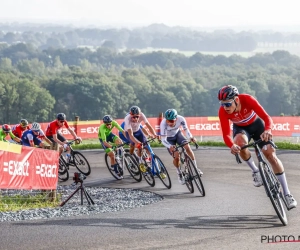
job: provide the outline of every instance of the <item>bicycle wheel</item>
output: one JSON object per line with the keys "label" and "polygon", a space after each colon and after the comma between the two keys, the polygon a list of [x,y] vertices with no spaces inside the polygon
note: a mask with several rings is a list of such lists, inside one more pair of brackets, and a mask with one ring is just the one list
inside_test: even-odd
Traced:
{"label": "bicycle wheel", "polygon": [[74,163],[75,167],[83,174],[87,176],[90,175],[91,171],[91,169],[89,163],[85,157],[84,156],[84,155],[77,151],[73,151],[72,154],[70,162]]}
{"label": "bicycle wheel", "polygon": [[185,179],[185,183],[187,187],[190,192],[190,193],[194,193],[194,187],[192,181],[193,180],[192,175],[191,167],[190,166],[186,164],[186,163],[185,161],[184,171],[182,171],[182,173]]}
{"label": "bicycle wheel", "polygon": [[132,177],[134,179],[138,182],[140,182],[142,180],[142,176],[137,164],[136,163],[133,157],[129,153],[125,153],[124,156],[124,162],[128,171]]}
{"label": "bicycle wheel", "polygon": [[267,193],[275,210],[277,215],[284,226],[288,224],[287,216],[285,210],[283,206],[282,198],[283,196],[280,190],[280,186],[276,176],[274,174],[270,168],[266,163],[260,161],[259,165],[259,169],[264,186]]}
{"label": "bicycle wheel", "polygon": [[[106,153],[105,155],[105,162],[108,169],[112,176],[117,180],[119,180],[119,176],[118,178],[113,168],[111,167],[110,162],[110,158]],[[118,165],[118,169],[120,173],[122,173],[123,176],[123,170],[120,171],[120,169],[121,169],[119,165]],[[115,163],[118,164],[117,162]]]}
{"label": "bicycle wheel", "polygon": [[64,160],[61,159],[61,156],[59,159],[58,175],[58,179],[61,181],[67,181],[69,178],[69,174],[68,167]]}
{"label": "bicycle wheel", "polygon": [[192,177],[192,178],[196,185],[199,191],[202,196],[205,196],[205,190],[200,176],[197,170],[197,169],[194,164],[190,157],[187,155],[185,155],[188,167],[189,166],[190,166]]}
{"label": "bicycle wheel", "polygon": [[160,158],[156,155],[154,155],[152,161],[153,159],[153,163],[155,163],[156,167],[155,171],[158,173],[156,173],[159,178],[165,186],[166,187],[169,189],[171,188],[172,184],[171,185],[171,180],[168,172],[166,168]]}

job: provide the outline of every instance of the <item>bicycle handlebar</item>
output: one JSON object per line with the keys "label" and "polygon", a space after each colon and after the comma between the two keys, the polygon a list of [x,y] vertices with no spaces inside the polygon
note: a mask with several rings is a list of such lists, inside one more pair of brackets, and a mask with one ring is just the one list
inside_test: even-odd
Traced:
{"label": "bicycle handlebar", "polygon": [[[242,150],[249,147],[253,146],[255,147],[260,143],[262,142],[262,139],[258,139],[260,140],[255,141],[252,143],[250,143],[241,147],[241,151]],[[238,164],[241,164],[242,162],[240,159],[238,152],[236,155],[235,153],[236,160]],[[272,147],[277,148],[278,148],[273,141],[269,140],[268,143],[269,145],[270,143]]]}

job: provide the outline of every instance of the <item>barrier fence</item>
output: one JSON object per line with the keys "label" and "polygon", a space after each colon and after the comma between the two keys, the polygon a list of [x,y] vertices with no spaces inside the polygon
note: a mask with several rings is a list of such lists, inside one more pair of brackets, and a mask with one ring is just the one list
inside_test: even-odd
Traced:
{"label": "barrier fence", "polygon": [[[222,136],[221,126],[218,117],[186,117],[187,124],[191,132],[194,136]],[[272,117],[274,124],[272,130],[274,136],[299,137],[300,135],[300,117]],[[98,129],[101,123],[101,120],[93,120],[91,121],[80,121],[74,122],[72,121],[68,122],[70,126],[78,135],[84,139],[97,138],[98,134]],[[160,118],[148,118],[148,120],[153,127],[159,132],[159,128]],[[65,137],[69,139],[71,138],[70,134],[68,130],[62,127],[61,132]],[[42,129],[45,131],[49,123],[41,123]],[[123,119],[115,119],[120,125],[123,121]],[[117,130],[113,130],[113,132],[117,132]]]}

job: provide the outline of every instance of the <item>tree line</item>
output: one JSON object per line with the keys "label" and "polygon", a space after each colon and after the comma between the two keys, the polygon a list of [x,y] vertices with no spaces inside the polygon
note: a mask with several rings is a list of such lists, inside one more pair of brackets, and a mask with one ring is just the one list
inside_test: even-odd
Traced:
{"label": "tree line", "polygon": [[256,32],[252,31],[244,31],[238,32],[228,29],[209,32],[182,27],[172,27],[162,24],[153,24],[146,27],[132,29],[120,28],[122,29],[110,28],[77,28],[65,26],[19,24],[0,24],[0,42],[6,43],[10,45],[17,43],[30,43],[36,48],[42,49],[55,48],[75,48],[82,45],[97,48],[101,46],[118,49],[122,48],[133,49],[144,49],[148,47],[159,48],[177,49],[183,51],[252,51],[257,48],[257,43],[300,43],[300,33],[289,33],[269,31]]}
{"label": "tree line", "polygon": [[1,46],[0,51],[0,123],[17,123],[21,117],[33,121],[43,122],[53,120],[57,112],[64,112],[71,121],[76,114],[83,120],[91,120],[100,119],[106,114],[110,114],[115,118],[123,118],[132,105],[138,105],[147,116],[151,117],[155,116],[169,108],[176,108],[180,114],[187,116],[217,116],[219,105],[217,98],[217,92],[220,87],[226,84],[231,84],[237,86],[241,93],[245,92],[254,95],[272,116],[287,115],[300,115],[300,89],[299,78],[300,58],[292,55],[285,51],[257,55],[246,59],[235,55],[230,57],[205,55],[198,53],[191,57],[186,57],[182,54],[158,52],[141,54],[135,51],[130,51],[119,53],[112,49],[102,48],[94,52],[84,49],[62,49],[41,51],[27,44],[19,44],[12,46]]}

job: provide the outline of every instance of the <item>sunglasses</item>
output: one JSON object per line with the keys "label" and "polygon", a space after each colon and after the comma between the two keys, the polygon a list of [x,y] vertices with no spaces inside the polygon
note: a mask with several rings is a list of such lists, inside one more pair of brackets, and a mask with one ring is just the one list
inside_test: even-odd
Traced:
{"label": "sunglasses", "polygon": [[228,102],[222,102],[224,103],[220,102],[220,104],[223,108],[224,107],[231,107],[234,100],[234,98],[232,101]]}
{"label": "sunglasses", "polygon": [[175,120],[167,120],[168,123],[175,123],[177,121]]}
{"label": "sunglasses", "polygon": [[132,118],[137,119],[140,117],[138,116],[132,116]]}
{"label": "sunglasses", "polygon": [[61,123],[62,123],[66,120],[57,120]]}
{"label": "sunglasses", "polygon": [[113,124],[111,123],[105,123],[106,126],[111,126]]}

